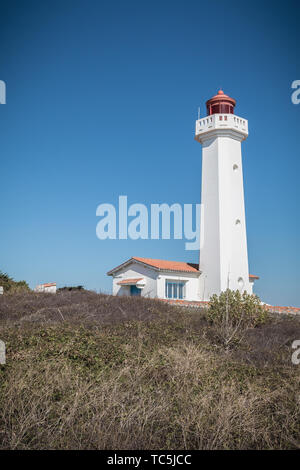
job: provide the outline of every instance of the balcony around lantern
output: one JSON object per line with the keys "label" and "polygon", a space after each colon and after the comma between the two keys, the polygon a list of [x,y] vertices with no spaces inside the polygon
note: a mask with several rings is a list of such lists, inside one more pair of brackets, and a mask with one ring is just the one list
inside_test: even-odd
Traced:
{"label": "balcony around lantern", "polygon": [[245,139],[248,135],[248,121],[245,119],[240,117],[233,114],[214,114],[202,118],[196,121],[195,139],[198,140],[203,135],[212,130],[227,129],[236,130],[240,132],[245,135]]}

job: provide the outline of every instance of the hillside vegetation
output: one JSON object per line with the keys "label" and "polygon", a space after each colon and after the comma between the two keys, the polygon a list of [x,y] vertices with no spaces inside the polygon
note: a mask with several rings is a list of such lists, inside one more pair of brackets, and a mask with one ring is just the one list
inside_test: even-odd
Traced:
{"label": "hillside vegetation", "polygon": [[300,408],[299,367],[291,363],[291,343],[300,337],[300,324],[297,318],[272,318],[254,327],[247,327],[241,339],[229,346],[222,341],[219,325],[212,323],[206,310],[178,308],[158,301],[139,298],[117,298],[85,291],[65,291],[54,294],[20,293],[0,296],[0,337],[7,345],[7,364],[0,367],[0,449],[292,449],[300,446],[299,414]]}
{"label": "hillside vegetation", "polygon": [[29,291],[29,287],[27,282],[23,280],[21,281],[16,281],[11,277],[7,274],[0,271],[0,285],[5,290],[3,291],[13,293],[11,292],[21,291],[26,290],[24,291]]}

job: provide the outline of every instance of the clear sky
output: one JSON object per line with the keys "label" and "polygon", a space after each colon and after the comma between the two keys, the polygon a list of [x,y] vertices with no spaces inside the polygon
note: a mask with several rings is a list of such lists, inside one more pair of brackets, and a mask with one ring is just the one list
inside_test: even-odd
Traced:
{"label": "clear sky", "polygon": [[185,240],[99,240],[96,236],[96,207],[103,202],[117,204],[119,195],[128,195],[128,203],[199,203],[201,186],[201,145],[194,141],[194,128],[198,105],[203,116],[205,101],[221,88],[237,100],[236,114],[249,119],[249,137],[243,145],[243,163],[250,272],[261,276],[254,291],[271,304],[300,306],[299,263],[299,238],[300,106],[291,103],[291,82],[300,78],[299,29],[300,2],[248,1],[120,1],[68,0],[20,1],[1,2],[0,31],[0,78],[7,84],[7,105],[0,105],[0,231],[0,268],[18,280],[26,279],[32,288],[38,283],[56,281],[59,286],[81,284],[88,288],[110,292],[112,280],[105,275],[107,271],[132,256],[137,256],[198,262],[198,251],[185,251]]}

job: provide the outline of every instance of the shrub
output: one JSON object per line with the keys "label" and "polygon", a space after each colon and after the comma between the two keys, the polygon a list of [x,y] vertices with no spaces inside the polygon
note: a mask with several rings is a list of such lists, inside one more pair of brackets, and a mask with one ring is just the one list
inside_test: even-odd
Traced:
{"label": "shrub", "polygon": [[26,281],[22,280],[23,281],[16,281],[11,277],[7,274],[0,271],[0,286],[4,287],[4,292],[13,292],[23,290],[29,291],[30,290],[28,285]]}
{"label": "shrub", "polygon": [[233,344],[242,340],[243,334],[248,328],[254,328],[260,324],[265,322],[267,318],[267,312],[261,303],[260,299],[255,295],[250,295],[245,291],[242,295],[238,290],[234,291],[227,289],[218,296],[214,294],[210,299],[208,311],[208,318],[212,324],[216,327],[217,335],[224,345],[228,350]]}
{"label": "shrub", "polygon": [[77,285],[79,286],[65,286],[58,289],[57,288],[57,292],[62,291],[75,291],[84,290],[84,287],[81,285]]}

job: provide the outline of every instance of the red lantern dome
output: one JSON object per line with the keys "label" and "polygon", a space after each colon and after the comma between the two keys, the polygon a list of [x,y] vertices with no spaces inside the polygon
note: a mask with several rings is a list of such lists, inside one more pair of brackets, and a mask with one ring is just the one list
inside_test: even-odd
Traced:
{"label": "red lantern dome", "polygon": [[219,90],[218,93],[206,102],[207,111],[207,115],[226,113],[230,114],[234,114],[234,108],[236,104],[236,100],[232,98],[227,95],[221,90]]}

